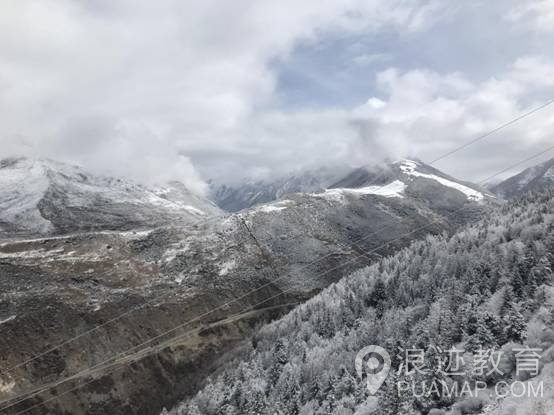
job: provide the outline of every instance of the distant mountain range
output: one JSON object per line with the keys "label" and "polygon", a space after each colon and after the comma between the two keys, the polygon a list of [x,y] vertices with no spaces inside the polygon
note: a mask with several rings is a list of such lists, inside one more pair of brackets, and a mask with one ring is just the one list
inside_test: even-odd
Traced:
{"label": "distant mountain range", "polygon": [[257,205],[281,199],[292,193],[313,193],[335,188],[361,188],[365,186],[375,186],[384,185],[397,179],[402,180],[407,178],[411,182],[414,178],[435,180],[434,182],[458,191],[471,193],[470,197],[480,199],[493,196],[490,192],[481,187],[455,179],[418,160],[401,160],[397,162],[372,165],[352,169],[344,167],[337,168],[325,167],[278,178],[274,180],[249,181],[231,186],[212,184],[211,198],[225,211],[234,212]]}
{"label": "distant mountain range", "polygon": [[[281,199],[292,193],[320,192],[326,189],[339,188],[359,188],[370,185],[381,185],[386,184],[398,177],[398,170],[393,167],[403,161],[395,163],[386,163],[370,165],[357,168],[337,167],[324,167],[314,170],[308,170],[270,180],[251,181],[247,180],[242,183],[230,185],[212,183],[210,195],[213,201],[224,211],[233,212]],[[443,180],[443,184],[449,181],[476,191],[488,197],[494,196],[501,200],[513,198],[524,194],[531,190],[540,190],[554,184],[554,158],[540,164],[529,168],[510,178],[479,186],[453,178],[418,160],[413,161],[419,166],[416,173],[417,177],[424,177],[421,173]]]}

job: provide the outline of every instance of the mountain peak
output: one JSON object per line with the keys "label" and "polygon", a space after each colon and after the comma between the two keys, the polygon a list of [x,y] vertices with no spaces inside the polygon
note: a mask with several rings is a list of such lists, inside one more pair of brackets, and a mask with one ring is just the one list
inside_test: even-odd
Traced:
{"label": "mountain peak", "polygon": [[453,197],[460,196],[464,196],[467,200],[480,202],[493,196],[476,185],[459,180],[448,175],[416,158],[406,158],[391,162],[355,169],[345,177],[333,185],[332,188],[364,188],[370,186],[387,186],[395,182],[403,182],[412,194],[421,194],[427,192],[436,192],[438,186],[442,187],[446,192],[451,193]]}
{"label": "mountain peak", "polygon": [[[285,196],[295,193],[311,193],[329,189],[365,189],[369,192],[379,192],[375,187],[386,186],[396,183],[393,188],[398,188],[400,182],[412,189],[418,188],[418,192],[430,187],[442,186],[447,188],[460,196],[473,201],[482,201],[493,196],[479,186],[459,180],[448,175],[414,157],[410,157],[392,161],[385,161],[356,168],[324,168],[317,170],[310,170],[300,174],[296,173],[273,180],[245,181],[240,185],[228,186],[222,185],[218,187],[212,184],[212,194],[215,201],[225,210],[232,212],[281,199]],[[428,182],[426,187],[423,182]],[[413,186],[407,186],[413,182]]]}

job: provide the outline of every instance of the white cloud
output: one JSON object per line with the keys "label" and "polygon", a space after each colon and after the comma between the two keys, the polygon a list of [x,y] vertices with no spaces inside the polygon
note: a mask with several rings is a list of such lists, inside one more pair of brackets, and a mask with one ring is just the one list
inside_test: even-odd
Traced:
{"label": "white cloud", "polygon": [[[387,95],[386,104],[379,109],[369,104],[354,111],[377,120],[380,126],[374,139],[384,141],[391,137],[396,141],[394,148],[403,153],[394,155],[414,154],[426,160],[431,160],[469,140],[517,117],[551,98],[554,94],[554,84],[551,75],[554,71],[554,62],[534,57],[524,57],[514,62],[511,68],[503,74],[480,82],[472,82],[457,74],[440,75],[434,72],[414,70],[402,74],[392,68],[378,75],[378,83]],[[552,140],[552,124],[554,120],[554,108],[548,108],[512,126],[443,162],[439,166],[461,177],[478,179],[493,171],[498,170],[520,159],[526,154],[531,154],[547,147]]]}
{"label": "white cloud", "polygon": [[533,25],[536,30],[547,32],[554,32],[554,0],[532,0],[516,6],[511,9],[505,14],[505,18],[514,22],[521,22]]}
{"label": "white cloud", "polygon": [[[274,61],[285,62],[297,45],[316,45],[321,38],[371,33],[404,36],[427,30],[455,9],[443,1],[363,0],[280,0],[197,1],[99,0],[92,2],[69,0],[5,0],[0,6],[0,129],[1,156],[20,153],[77,162],[99,172],[132,176],[144,180],[180,179],[195,189],[205,188],[194,167],[206,177],[229,178],[285,171],[300,167],[337,162],[361,164],[387,156],[413,154],[429,158],[515,116],[542,100],[552,86],[553,63],[545,57],[522,57],[503,74],[486,80],[469,79],[463,72],[439,73],[431,68],[404,70],[390,68],[376,75],[368,70],[366,79],[374,79],[379,93],[357,108],[340,107],[288,109],[280,106]],[[501,135],[517,150],[541,144],[552,121],[545,113]],[[366,65],[377,59],[382,64],[394,50],[359,55],[359,63]],[[461,173],[468,160],[447,166]],[[338,83],[329,86],[330,93],[343,86]],[[482,154],[474,154],[475,163],[482,161]],[[477,175],[480,171],[473,167],[470,174]]]}
{"label": "white cloud", "polygon": [[[427,160],[431,160],[539,105],[554,94],[554,83],[550,74],[554,73],[554,62],[535,57],[523,57],[515,62],[504,74],[479,82],[472,82],[459,73],[441,74],[428,70],[413,70],[402,72],[392,67],[377,74],[377,84],[382,96],[369,98],[366,104],[351,109],[313,110],[265,113],[251,120],[249,133],[243,142],[254,152],[249,162],[266,166],[272,171],[279,170],[284,161],[287,169],[311,164],[348,163],[355,166],[388,157],[397,158],[412,155]],[[548,146],[552,141],[552,125],[554,121],[554,105],[526,119],[442,162],[437,166],[459,177],[478,180]]]}
{"label": "white cloud", "polygon": [[45,156],[82,163],[88,167],[110,173],[137,176],[142,179],[178,178],[194,186],[200,186],[189,159],[177,155],[193,151],[206,152],[219,149],[242,152],[236,145],[245,142],[240,136],[257,112],[272,101],[275,90],[275,76],[269,64],[276,59],[284,59],[297,42],[315,40],[322,31],[344,32],[400,26],[414,30],[424,26],[438,2],[421,0],[409,5],[400,0],[389,2],[353,0],[338,2],[331,0],[280,1],[248,0],[227,1],[201,0],[177,1],[123,0],[117,1],[99,0],[92,2],[68,0],[6,0],[0,6],[0,109],[3,119],[0,129],[0,140],[4,154],[17,153]]}

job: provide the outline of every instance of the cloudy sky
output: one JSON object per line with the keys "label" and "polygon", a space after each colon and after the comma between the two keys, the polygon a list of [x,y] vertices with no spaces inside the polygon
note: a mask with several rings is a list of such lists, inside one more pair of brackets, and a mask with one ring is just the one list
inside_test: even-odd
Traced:
{"label": "cloudy sky", "polygon": [[[277,175],[291,170],[337,163],[360,164],[411,155],[427,161],[547,101],[554,98],[554,0],[426,0],[158,0],[2,0],[0,12],[0,156],[27,155],[78,163],[93,171],[152,181],[179,179],[200,190],[204,179],[230,180]],[[438,167],[456,176],[477,181],[554,143],[554,105],[487,139],[438,163]]]}

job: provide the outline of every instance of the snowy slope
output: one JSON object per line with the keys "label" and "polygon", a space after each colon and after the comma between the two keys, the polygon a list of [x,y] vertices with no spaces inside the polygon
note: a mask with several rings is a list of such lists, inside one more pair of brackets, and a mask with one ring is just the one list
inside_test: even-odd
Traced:
{"label": "snowy slope", "polygon": [[424,178],[436,181],[442,185],[456,190],[464,194],[469,200],[480,201],[485,197],[483,193],[458,182],[433,174],[423,173],[417,169],[421,164],[412,160],[402,160],[396,162],[402,172],[409,176]]}
{"label": "snowy slope", "polygon": [[360,192],[383,192],[387,193],[394,183],[403,183],[402,189],[398,192],[393,192],[392,196],[398,197],[405,193],[415,197],[426,199],[439,199],[462,198],[470,202],[482,202],[494,199],[493,195],[476,185],[464,182],[451,177],[432,167],[418,160],[403,159],[392,163],[367,166],[355,169],[330,187],[334,189],[354,189]]}
{"label": "snowy slope", "polygon": [[78,167],[43,159],[12,158],[0,160],[0,233],[55,233],[94,229],[130,229],[134,227],[149,227],[172,222],[191,222],[219,213],[219,209],[210,202],[190,192],[181,183],[171,183],[159,188],[151,188],[122,179],[95,176]]}
{"label": "snowy slope", "polygon": [[419,161],[406,159],[391,163],[386,163],[354,168],[343,167],[339,168],[324,168],[291,175],[273,180],[255,181],[247,181],[238,185],[228,186],[224,185],[212,186],[212,198],[222,209],[233,212],[257,205],[274,201],[294,193],[317,193],[325,191],[324,196],[337,198],[347,193],[352,194],[373,194],[391,197],[402,197],[408,187],[413,192],[421,191],[422,183],[429,181],[444,188],[447,193],[459,194],[469,201],[481,202],[495,197],[478,186],[457,180]]}
{"label": "snowy slope", "polygon": [[399,180],[394,180],[394,181],[385,185],[377,186],[376,185],[357,188],[338,188],[326,189],[325,192],[319,195],[323,197],[339,198],[345,194],[372,195],[376,195],[386,197],[393,197],[402,198],[407,185]]}

